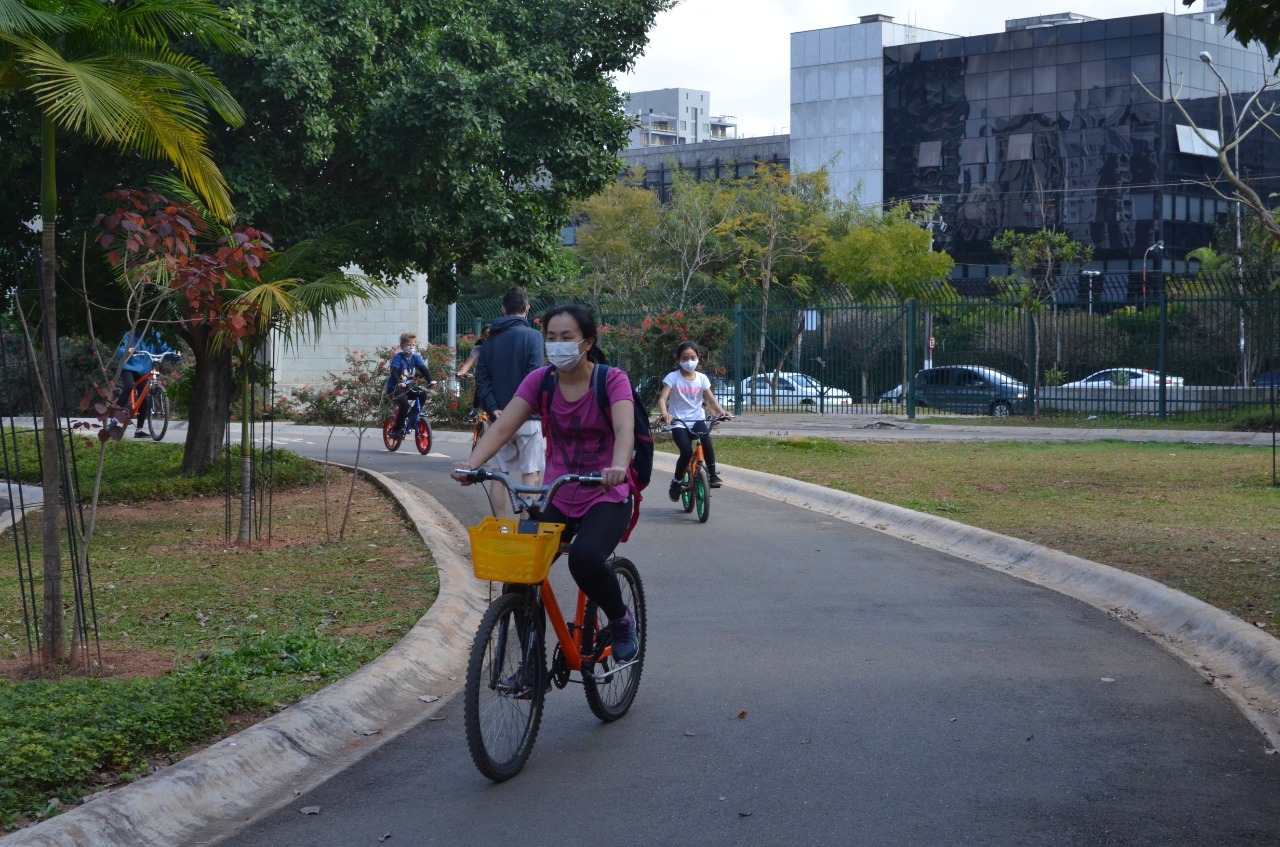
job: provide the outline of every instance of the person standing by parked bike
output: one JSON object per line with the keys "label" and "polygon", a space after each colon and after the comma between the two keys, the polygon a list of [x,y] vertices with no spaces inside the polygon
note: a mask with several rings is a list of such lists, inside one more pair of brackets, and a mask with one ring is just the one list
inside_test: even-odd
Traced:
{"label": "person standing by parked bike", "polygon": [[[457,376],[461,378],[466,377],[477,365],[481,347],[488,338],[491,330],[491,324],[484,324],[479,336],[462,366],[458,367]],[[478,390],[473,388],[472,397],[472,407],[465,417],[467,423],[474,423],[478,416],[481,408]]]}
{"label": "person standing by parked bike", "polygon": [[[384,390],[390,396],[398,408],[392,430],[399,432],[403,430],[404,422],[414,395],[422,397],[425,405],[426,389],[437,385],[424,360],[417,350],[417,335],[411,332],[403,332],[399,338],[400,348],[393,356],[390,365],[390,371]],[[414,377],[420,377],[427,387],[414,385]]]}
{"label": "person standing by parked bike", "polygon": [[[151,373],[153,369],[153,356],[174,352],[159,336],[154,330],[147,332],[136,332],[132,330],[125,333],[117,350],[117,355],[123,362],[121,374],[121,388],[116,402],[122,407],[128,407],[136,383]],[[150,392],[146,392],[140,403],[136,419],[134,439],[151,438],[144,428],[150,414],[151,401]]]}
{"label": "person standing by parked bike", "polygon": [[684,341],[676,347],[676,362],[678,367],[664,378],[658,402],[660,412],[659,423],[672,425],[672,437],[680,452],[676,465],[674,478],[669,487],[669,498],[673,501],[679,500],[683,485],[682,480],[693,454],[693,438],[701,440],[711,487],[720,488],[723,483],[717,472],[714,451],[712,447],[710,429],[707,424],[703,404],[716,415],[731,417],[714,396],[709,378],[698,370],[700,350],[694,341]]}
{"label": "person standing by parked bike", "polygon": [[[476,396],[492,422],[496,422],[526,376],[543,365],[545,352],[541,334],[530,326],[528,319],[530,306],[525,288],[516,286],[507,291],[503,299],[503,316],[492,322],[488,338],[480,350],[476,366]],[[545,464],[545,444],[540,421],[536,415],[519,426],[515,433],[498,451],[490,463],[492,469],[514,476],[519,474],[524,485],[540,485]],[[500,485],[489,485],[488,492],[494,515],[503,516],[509,508],[506,492]]]}

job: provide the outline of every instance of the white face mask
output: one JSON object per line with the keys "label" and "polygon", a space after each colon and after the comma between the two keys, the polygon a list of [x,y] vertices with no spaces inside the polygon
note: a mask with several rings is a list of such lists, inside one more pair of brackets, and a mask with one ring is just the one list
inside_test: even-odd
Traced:
{"label": "white face mask", "polygon": [[545,346],[548,361],[558,369],[565,370],[574,367],[584,354],[578,349],[581,342],[569,341],[563,342],[547,342]]}
{"label": "white face mask", "polygon": [[414,345],[410,345],[404,348],[404,352],[409,356],[416,354],[418,348]]}
{"label": "white face mask", "polygon": [[691,373],[695,371],[699,363],[697,359],[692,360],[683,360],[679,362],[680,368],[686,372]]}

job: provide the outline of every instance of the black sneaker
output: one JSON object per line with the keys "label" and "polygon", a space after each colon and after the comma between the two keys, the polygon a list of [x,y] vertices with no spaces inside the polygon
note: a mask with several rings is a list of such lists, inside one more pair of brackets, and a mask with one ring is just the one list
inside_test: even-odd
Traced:
{"label": "black sneaker", "polygon": [[677,480],[673,480],[670,485],[668,493],[669,498],[674,502],[679,500],[683,489],[683,486],[681,482]]}
{"label": "black sneaker", "polygon": [[715,471],[709,471],[709,477],[710,487],[715,488],[720,488],[722,485],[722,480]]}
{"label": "black sneaker", "polygon": [[638,643],[634,618],[629,609],[622,618],[610,621],[612,652],[612,656],[616,662],[623,663],[629,662],[635,658],[638,652]]}

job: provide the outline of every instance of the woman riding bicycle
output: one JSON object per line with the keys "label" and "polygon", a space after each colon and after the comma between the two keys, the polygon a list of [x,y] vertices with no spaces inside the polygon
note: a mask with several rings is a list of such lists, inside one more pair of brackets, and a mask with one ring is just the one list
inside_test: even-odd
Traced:
{"label": "woman riding bicycle", "polygon": [[[551,308],[543,317],[547,357],[557,372],[556,386],[542,409],[541,386],[547,367],[539,368],[526,375],[509,404],[476,445],[467,461],[455,464],[454,471],[475,470],[492,458],[530,416],[540,413],[547,441],[545,477],[550,480],[565,474],[600,474],[604,483],[592,487],[573,483],[562,486],[544,512],[542,521],[566,524],[562,538],[572,539],[568,559],[569,569],[579,588],[609,616],[614,657],[622,662],[630,661],[638,651],[634,617],[623,601],[621,591],[608,560],[627,529],[632,513],[626,472],[634,449],[634,414],[632,389],[626,372],[610,367],[605,386],[611,412],[607,418],[594,395],[592,378],[596,365],[607,362],[597,343],[596,323],[590,312],[580,305],[564,305]],[[458,479],[464,485],[471,484],[469,479]]]}
{"label": "woman riding bicycle", "polygon": [[716,489],[723,483],[717,473],[710,432],[703,409],[703,402],[716,415],[732,417],[714,397],[709,377],[697,371],[699,360],[699,348],[694,341],[684,341],[676,347],[677,370],[671,372],[664,378],[658,402],[660,412],[659,423],[671,424],[673,439],[680,452],[676,465],[674,478],[669,487],[669,498],[673,501],[679,500],[683,486],[683,478],[693,454],[693,438],[697,437],[702,444],[711,486]]}
{"label": "woman riding bicycle", "polygon": [[420,396],[425,401],[426,389],[412,384],[414,376],[420,376],[429,388],[436,384],[423,358],[417,353],[416,334],[407,331],[400,335],[400,348],[393,356],[390,365],[390,372],[384,389],[396,404],[397,410],[393,430],[399,432],[403,429],[405,417],[408,412],[413,396]]}

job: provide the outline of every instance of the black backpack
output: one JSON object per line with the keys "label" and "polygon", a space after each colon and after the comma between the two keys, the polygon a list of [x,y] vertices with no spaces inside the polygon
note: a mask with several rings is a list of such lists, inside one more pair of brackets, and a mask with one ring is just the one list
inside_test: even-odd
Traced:
{"label": "black backpack", "polygon": [[[632,384],[632,395],[634,411],[634,447],[632,459],[628,467],[628,481],[633,499],[633,515],[622,541],[627,539],[639,516],[639,505],[642,499],[641,493],[651,482],[654,454],[654,442],[647,410]],[[597,364],[592,375],[592,390],[605,419],[612,424],[612,414],[606,387],[606,382],[610,365]],[[558,381],[558,372],[554,366],[548,366],[540,382],[538,412],[542,416],[544,435],[546,431],[546,420],[550,413],[550,399]]]}

